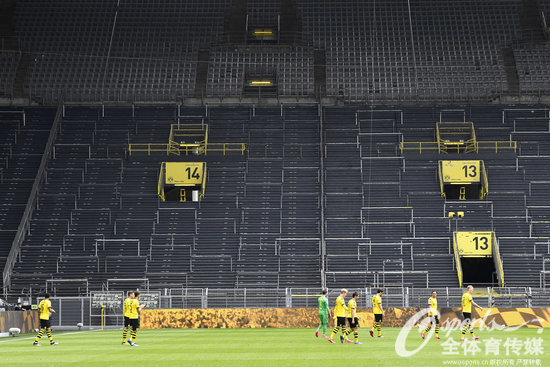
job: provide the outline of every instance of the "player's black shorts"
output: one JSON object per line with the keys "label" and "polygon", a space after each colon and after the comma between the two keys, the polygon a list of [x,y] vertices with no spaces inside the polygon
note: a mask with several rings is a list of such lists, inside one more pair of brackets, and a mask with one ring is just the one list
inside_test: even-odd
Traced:
{"label": "player's black shorts", "polygon": [[437,324],[439,324],[440,323],[439,318],[436,314],[435,316],[430,316],[430,322]]}
{"label": "player's black shorts", "polygon": [[374,314],[374,321],[377,322],[382,322],[383,320],[383,315],[381,314]]}
{"label": "player's black shorts", "polygon": [[354,328],[358,327],[359,320],[356,318],[347,318],[348,322],[350,328]]}
{"label": "player's black shorts", "polygon": [[346,318],[344,317],[337,317],[337,325],[335,326],[341,326],[345,327],[346,325]]}
{"label": "player's black shorts", "polygon": [[40,319],[39,327],[40,329],[45,328],[51,328],[51,325],[50,320],[46,320]]}
{"label": "player's black shorts", "polygon": [[463,312],[464,321],[465,320],[466,320],[470,321],[471,319],[471,313],[469,313]]}
{"label": "player's black shorts", "polygon": [[139,328],[139,319],[131,319],[127,317],[124,317],[124,327],[132,327],[133,330],[135,330]]}

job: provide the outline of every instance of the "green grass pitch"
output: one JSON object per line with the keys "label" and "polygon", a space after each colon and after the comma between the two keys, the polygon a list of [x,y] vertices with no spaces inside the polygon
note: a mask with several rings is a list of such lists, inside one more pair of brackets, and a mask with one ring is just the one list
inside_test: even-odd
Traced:
{"label": "green grass pitch", "polygon": [[[444,355],[443,344],[449,339],[443,329],[440,340],[431,339],[421,351],[410,357],[405,358],[397,355],[395,349],[396,340],[401,328],[383,328],[384,338],[371,338],[366,327],[359,330],[361,345],[330,343],[324,339],[316,339],[312,329],[181,329],[139,330],[137,341],[139,348],[121,344],[121,330],[106,330],[75,332],[54,332],[54,338],[60,345],[50,346],[46,337],[42,338],[40,347],[32,347],[33,335],[23,335],[12,338],[0,338],[0,366],[158,366],[271,366],[372,366],[377,367],[386,366],[494,366],[503,365],[524,366],[550,366],[550,330],[524,328],[513,331],[478,331],[480,352],[464,356],[462,347],[457,347],[459,355]],[[526,339],[542,338],[543,355],[525,354]],[[488,338],[501,339],[499,354],[485,356],[485,344]],[[406,343],[408,349],[414,349],[423,342],[416,329],[412,329]],[[509,356],[506,355],[505,341],[510,338],[516,338],[515,346],[519,356],[515,354],[509,343]],[[449,337],[460,346],[460,333],[454,330]],[[517,350],[518,341],[523,347]]]}

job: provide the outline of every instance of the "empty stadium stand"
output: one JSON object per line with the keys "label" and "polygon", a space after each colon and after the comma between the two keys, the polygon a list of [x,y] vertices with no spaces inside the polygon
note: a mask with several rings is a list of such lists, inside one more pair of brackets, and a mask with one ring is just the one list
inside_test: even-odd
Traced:
{"label": "empty stadium stand", "polygon": [[410,3],[403,1],[389,1],[385,2],[369,1],[355,2],[346,8],[332,1],[320,1],[301,0],[297,1],[303,22],[304,39],[327,52],[327,94],[344,97],[351,100],[395,100],[417,98],[425,99],[460,98],[472,98],[496,94],[507,90],[500,52],[502,48],[521,36],[518,11],[521,4],[519,0],[484,2],[474,1],[458,2],[425,1]]}
{"label": "empty stadium stand", "polygon": [[[425,296],[426,288],[462,287],[471,266],[455,232],[485,233],[491,250],[488,276],[473,283],[484,286],[547,288],[550,284],[550,62],[549,0],[375,1],[285,0],[139,0],[133,1],[85,0],[9,0],[0,3],[0,103],[10,106],[0,109],[0,265],[4,295],[35,295],[48,289],[58,295],[78,295],[138,287],[182,296],[177,302],[200,302],[196,298],[184,300],[187,290],[219,289],[219,294],[272,290],[294,289],[299,299],[284,302],[309,307],[307,289],[319,287],[369,289],[380,286],[411,289],[411,297]],[[204,196],[192,201],[176,183],[162,182],[164,162],[204,162]],[[444,161],[476,161],[480,174],[477,181],[459,184],[442,174]],[[201,138],[175,138],[171,131],[188,123],[199,127]],[[165,201],[164,184],[176,194]]]}
{"label": "empty stadium stand", "polygon": [[550,81],[548,76],[550,71],[550,67],[547,61],[550,56],[550,48],[546,45],[526,45],[513,50],[516,61],[521,90],[528,93],[542,94],[548,91]]}
{"label": "empty stadium stand", "polygon": [[2,194],[0,198],[0,266],[3,269],[16,234],[31,191],[50,131],[56,109],[43,108],[39,109],[0,108],[0,186]]}
{"label": "empty stadium stand", "polygon": [[[151,2],[147,1],[127,3],[98,0],[84,3],[66,1],[50,6],[39,1],[17,1],[16,20],[23,51],[32,55],[32,61],[28,77],[29,96],[40,101],[105,101],[175,101],[193,93],[198,49],[207,47],[217,39],[223,27],[224,14],[227,8],[227,2],[218,0],[187,2]],[[82,12],[82,6],[87,6],[88,12]]]}
{"label": "empty stadium stand", "polygon": [[[174,102],[193,97],[226,98],[241,96],[244,85],[243,74],[250,69],[276,73],[278,97],[312,97],[315,91],[324,91],[322,96],[349,101],[404,101],[408,100],[483,101],[507,95],[546,93],[545,81],[547,40],[544,36],[544,14],[548,13],[546,1],[516,0],[443,2],[427,0],[411,3],[404,0],[353,2],[344,7],[335,2],[306,0],[230,2],[226,0],[188,1],[184,4],[176,0],[120,2],[102,0],[84,1],[62,1],[52,5],[36,0],[19,0],[12,19],[20,50],[24,54],[20,78],[21,92],[31,99],[42,102],[72,101],[151,102],[165,101]],[[257,28],[279,32],[269,44],[250,42],[248,33]],[[324,53],[325,80],[313,83],[313,56],[315,52]],[[19,62],[16,56],[2,51],[0,66],[10,71]],[[13,80],[0,79],[0,89],[5,96],[13,95]],[[197,73],[199,63],[203,64],[204,72]]]}
{"label": "empty stadium stand", "polygon": [[224,46],[216,49],[211,55],[208,74],[208,81],[206,93],[209,96],[242,96],[246,74],[259,75],[263,74],[274,75],[278,86],[278,96],[312,96],[314,91],[313,74],[313,49],[304,47],[270,46],[249,46],[245,48],[240,48]]}
{"label": "empty stadium stand", "polygon": [[21,56],[19,52],[9,51],[0,52],[0,96],[9,98],[12,96],[13,86],[15,79],[16,72],[18,63]]}
{"label": "empty stadium stand", "polygon": [[[546,286],[550,231],[548,213],[548,171],[550,145],[548,106],[496,106],[486,105],[423,107],[320,107],[315,105],[268,107],[66,107],[29,227],[11,276],[10,292],[32,294],[50,287],[60,294],[98,289],[122,289],[131,285],[148,288],[254,288],[357,287],[387,286],[428,287],[459,286],[452,241],[452,231],[494,231],[499,242],[505,286]],[[481,149],[478,153],[462,154],[400,149],[400,142],[434,141],[435,121],[449,119],[474,121],[479,140],[500,139],[518,141],[517,150]],[[128,151],[128,143],[166,143],[171,122],[208,122],[211,142],[246,142],[245,154],[213,151],[204,156],[168,155],[164,152]],[[205,198],[199,202],[161,202],[156,195],[160,162],[167,161],[206,161],[208,172]],[[483,159],[487,170],[489,193],[485,200],[447,200],[441,196],[436,165],[442,159]],[[464,211],[464,217],[448,218],[450,212]],[[27,114],[44,114],[43,110],[31,108]],[[47,131],[32,137],[45,141]]]}

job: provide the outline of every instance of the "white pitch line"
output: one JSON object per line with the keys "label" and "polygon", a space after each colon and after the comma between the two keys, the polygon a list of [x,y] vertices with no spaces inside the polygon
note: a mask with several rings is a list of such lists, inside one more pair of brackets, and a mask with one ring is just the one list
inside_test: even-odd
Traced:
{"label": "white pitch line", "polygon": [[[105,331],[102,329],[95,329],[93,330],[78,331],[72,332],[68,332],[64,333],[62,332],[54,335],[56,338],[59,337],[66,335],[79,334],[88,332],[101,331]],[[18,338],[16,337],[9,337],[8,336],[9,340],[0,340],[0,343],[15,342],[13,341],[35,339],[36,337],[37,336],[33,336],[31,337]]]}

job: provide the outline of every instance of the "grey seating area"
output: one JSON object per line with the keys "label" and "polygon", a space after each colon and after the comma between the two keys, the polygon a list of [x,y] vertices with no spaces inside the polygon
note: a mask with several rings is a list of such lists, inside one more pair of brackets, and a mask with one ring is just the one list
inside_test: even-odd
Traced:
{"label": "grey seating area", "polygon": [[353,99],[364,99],[376,93],[378,97],[389,97],[393,95],[411,96],[415,87],[412,46],[409,37],[408,11],[406,2],[376,2],[376,7],[373,1],[355,2],[349,6],[343,7],[338,2],[301,0],[297,2],[302,25],[305,42],[313,42],[315,48],[323,49],[326,54],[326,86],[328,95],[345,97]]}
{"label": "grey seating area", "polygon": [[[27,81],[28,92],[34,98],[45,102],[58,101],[171,101],[180,100],[194,91],[197,56],[199,48],[207,48],[217,40],[223,28],[224,18],[229,2],[224,0],[194,1],[162,1],[116,2],[100,0],[88,1],[62,1],[51,6],[40,1],[25,0],[17,2],[16,18],[17,22],[17,34],[21,41],[23,51],[32,55]],[[82,12],[84,6],[88,11]]]}
{"label": "grey seating area", "polygon": [[21,55],[19,52],[9,51],[0,51],[0,97],[11,97],[14,82],[17,68]]}
{"label": "grey seating area", "polygon": [[[261,107],[65,107],[65,113],[31,223],[14,270],[10,292],[36,292],[47,287],[61,293],[76,286],[70,279],[87,279],[92,289],[118,289],[133,286],[158,288],[253,288],[356,287],[390,286],[425,287],[458,287],[451,233],[456,230],[494,231],[498,238],[507,286],[542,286],[549,256],[549,170],[550,142],[548,106],[506,106],[490,105],[411,107],[381,106],[375,108],[302,106]],[[179,156],[142,152],[127,153],[128,143],[166,143],[171,122],[179,121],[203,121],[209,125],[210,142],[246,142],[246,154],[211,152],[204,156]],[[517,152],[484,150],[471,155],[399,150],[399,142],[433,141],[436,120],[474,121],[478,140],[517,140]],[[446,200],[441,197],[436,165],[440,159],[483,159],[488,173],[489,193],[486,201]],[[156,194],[160,162],[165,161],[206,161],[208,174],[205,199],[197,203],[160,202]],[[449,211],[464,211],[464,218],[448,218]]]}
{"label": "grey seating area", "polygon": [[[281,117],[280,109],[257,109],[249,124],[249,145],[245,185],[245,195],[242,201],[242,221],[240,226],[241,246],[240,256],[249,254],[256,247],[266,243],[270,245],[269,250],[276,252],[279,264],[279,271],[277,282],[281,287],[305,287],[320,283],[321,240],[320,235],[320,199],[318,194],[320,182],[319,159],[319,119],[316,106],[311,108],[304,107],[298,108],[286,107]],[[241,257],[241,264],[254,267],[254,262]]]}
{"label": "grey seating area", "polygon": [[39,54],[63,54],[101,56],[107,56],[112,29],[117,3],[109,0],[75,1],[64,0],[52,4],[37,0],[23,0],[16,3],[15,23],[17,35],[24,51]]}
{"label": "grey seating area", "polygon": [[490,95],[507,90],[506,80],[500,53],[502,49],[521,36],[518,13],[521,0],[444,2],[440,1],[422,1],[409,3],[403,0],[354,2],[351,6],[341,7],[337,2],[325,1],[299,0],[298,5],[302,20],[305,40],[313,43],[315,48],[323,49],[327,54],[327,94],[346,97],[352,100],[395,100],[411,98],[439,99],[446,98],[473,98]]}
{"label": "grey seating area", "polygon": [[[189,97],[239,97],[244,85],[243,74],[249,71],[275,73],[277,78],[278,96],[311,97],[316,87],[329,97],[357,101],[399,102],[404,100],[447,101],[486,100],[515,91],[514,65],[505,65],[505,50],[514,48],[521,93],[547,93],[547,46],[545,41],[536,47],[523,44],[521,20],[524,3],[520,0],[468,0],[456,2],[429,0],[354,1],[345,6],[330,0],[295,0],[296,14],[294,28],[280,32],[300,32],[292,46],[247,44],[246,32],[256,28],[275,28],[281,25],[281,1],[257,0],[246,2],[246,17],[231,26],[234,3],[228,0],[197,0],[187,1],[167,0],[120,2],[103,0],[79,1],[65,0],[51,4],[36,0],[20,0],[17,4],[14,22],[21,49],[30,58],[25,85],[26,93],[36,100],[47,102],[67,101],[76,102],[96,101],[123,102],[133,101],[174,102]],[[545,15],[548,11],[547,1],[539,1],[539,8]],[[320,66],[314,79],[313,59],[315,54]],[[11,64],[3,54],[0,64]],[[1,87],[11,91],[9,82]],[[243,34],[230,34],[236,29]],[[196,66],[208,62],[208,67]]]}
{"label": "grey seating area", "polygon": [[[319,122],[316,108],[284,108],[283,117],[279,108],[210,108],[207,117],[205,108],[180,108],[180,119],[186,121],[208,121],[210,142],[246,142],[246,155],[210,152],[206,157],[168,156],[162,153],[149,156],[145,153],[128,155],[127,143],[166,142],[178,108],[134,108],[134,119],[130,108],[67,108],[47,171],[47,180],[40,189],[38,209],[34,211],[30,233],[23,243],[20,260],[14,268],[11,289],[25,292],[43,290],[48,286],[59,292],[76,289],[70,280],[86,278],[93,289],[118,289],[131,284],[142,287],[210,287],[223,288],[246,287],[316,287],[320,282],[321,244],[319,235],[320,219],[319,179]],[[189,160],[207,161],[208,172],[206,198],[199,203],[164,203],[159,201],[156,193],[159,167],[162,161]]]}
{"label": "grey seating area", "polygon": [[[512,286],[529,284],[540,287],[544,260],[548,255],[548,239],[550,234],[547,222],[548,200],[548,172],[535,170],[548,164],[549,118],[546,106],[501,107],[473,106],[462,108],[455,106],[443,106],[436,108],[324,108],[324,119],[326,278],[327,286],[337,287],[348,283],[359,287],[383,281],[386,271],[385,283],[391,283],[395,274],[390,265],[398,267],[398,284],[421,284],[428,281],[430,286],[457,285],[451,234],[455,230],[493,230],[499,238],[506,284]],[[434,141],[435,121],[474,121],[478,140],[514,140],[518,142],[518,153],[482,151],[478,154],[463,155],[408,151],[403,155],[396,148],[399,142]],[[441,159],[484,159],[489,179],[489,196],[485,201],[447,201],[441,197],[437,173],[437,162]],[[448,218],[448,211],[465,211],[465,217],[459,220]],[[376,250],[388,255],[375,258]],[[529,269],[523,275],[521,267]]]}
{"label": "grey seating area", "polygon": [[261,28],[272,28],[277,29],[280,23],[281,5],[280,1],[264,0],[251,0],[247,2],[248,25],[252,28],[256,27]]}
{"label": "grey seating area", "polygon": [[230,5],[230,0],[211,0],[201,1],[195,0],[183,2],[176,0],[160,0],[154,1],[141,0],[129,2],[120,2],[118,9],[116,25],[111,48],[111,57],[181,60],[186,57],[188,52],[206,48],[216,42],[223,31],[224,19]]}
{"label": "grey seating area", "polygon": [[[418,90],[425,99],[440,94],[449,97],[465,97],[476,98],[508,91],[501,53],[502,49],[521,37],[519,15],[522,1],[510,0],[501,1],[472,1],[454,2],[424,1],[416,2],[411,6],[412,32],[415,42],[416,57],[415,62],[418,81]],[[447,31],[440,32],[441,27]]]}
{"label": "grey seating area", "polygon": [[114,101],[172,101],[190,94],[194,88],[195,72],[194,59],[197,53],[189,53],[186,60],[154,60],[142,58],[109,58],[102,56],[57,55],[37,55],[32,62],[33,66],[31,75],[30,90],[33,96],[47,102],[61,100],[82,102],[107,100]]}
{"label": "grey seating area", "polygon": [[221,46],[211,52],[208,75],[208,81],[206,93],[210,96],[242,96],[246,74],[259,75],[275,75],[279,96],[307,96],[312,95],[314,90],[313,71],[313,49],[305,47],[275,46],[258,46],[236,47]]}
{"label": "grey seating area", "polygon": [[[548,256],[548,240],[550,233],[544,222],[544,218],[536,215],[545,212],[544,208],[536,207],[549,200],[544,182],[548,181],[548,172],[534,168],[543,167],[548,161],[548,109],[544,106],[530,106],[502,108],[478,106],[463,110],[463,119],[475,122],[477,138],[481,140],[492,140],[497,139],[518,141],[518,153],[506,152],[495,153],[485,149],[478,154],[463,155],[447,154],[444,159],[484,159],[489,182],[489,194],[485,201],[448,201],[435,199],[433,194],[439,191],[437,179],[432,173],[437,172],[436,162],[442,156],[426,154],[405,153],[406,167],[405,177],[409,180],[406,188],[408,204],[412,203],[415,213],[419,212],[414,202],[418,202],[422,212],[430,210],[425,215],[441,217],[429,220],[430,230],[443,236],[447,224],[447,231],[458,230],[487,230],[494,231],[499,241],[506,286],[518,286],[528,284],[536,287],[541,286],[541,271],[543,267],[544,258]],[[451,220],[445,218],[449,211],[464,211],[464,218]],[[426,170],[431,173],[431,179],[418,181],[419,172]],[[443,111],[442,116],[456,114],[457,111]],[[416,235],[419,235],[419,227],[415,218]],[[431,188],[426,190],[418,189],[420,185]],[[405,131],[403,135],[405,141],[410,141]],[[443,222],[439,227],[434,227],[437,221]],[[429,237],[423,229],[420,235]],[[434,200],[438,200],[440,204],[434,205]]]}
{"label": "grey seating area", "polygon": [[41,108],[4,108],[0,109],[0,193],[0,252],[0,268],[3,268],[27,203],[41,159],[55,113],[55,109]]}
{"label": "grey seating area", "polygon": [[[39,1],[17,1],[16,14],[16,29],[23,51],[32,55],[26,84],[31,96],[47,101],[68,100],[99,100],[109,52],[109,43],[116,10],[116,3],[110,1],[98,0],[84,3],[65,1],[52,5]],[[87,12],[81,12],[84,6]]]}
{"label": "grey seating area", "polygon": [[514,49],[514,55],[516,62],[519,80],[520,82],[520,89],[524,92],[538,93],[536,94],[547,92],[550,88],[550,67],[547,62],[550,58],[550,47],[547,45],[526,45]]}

